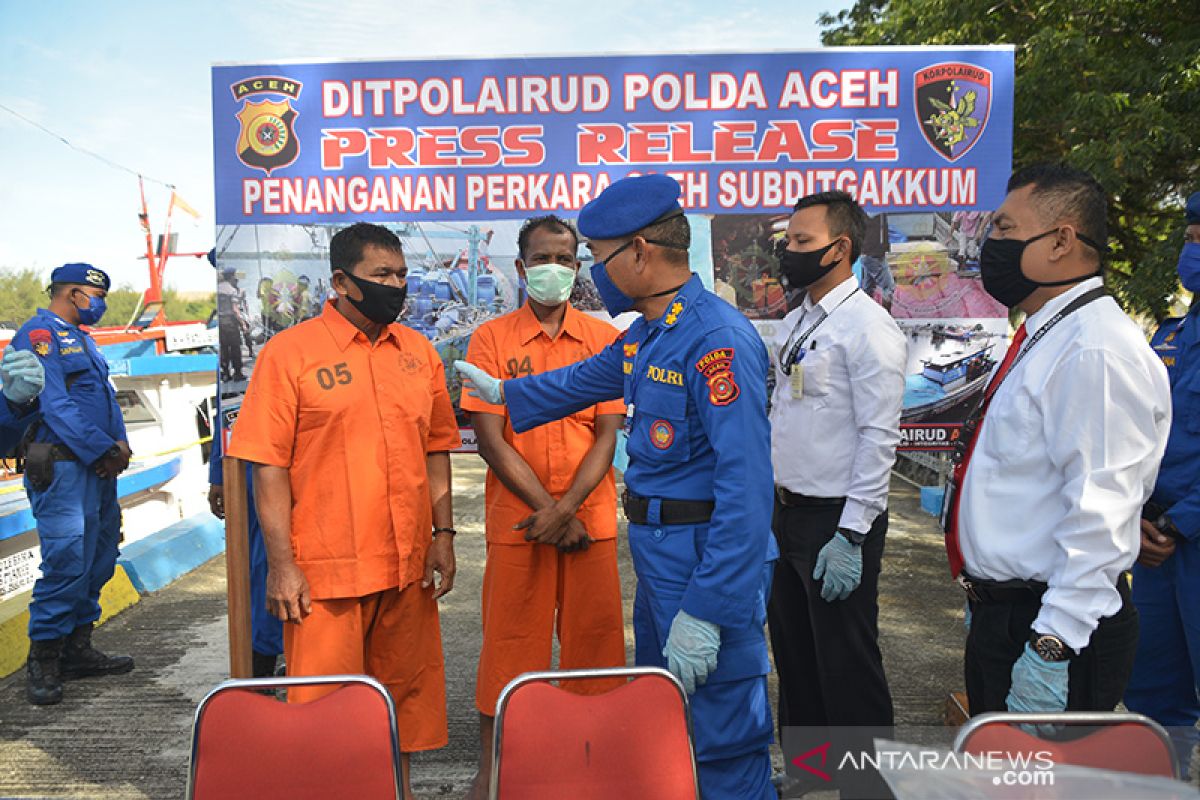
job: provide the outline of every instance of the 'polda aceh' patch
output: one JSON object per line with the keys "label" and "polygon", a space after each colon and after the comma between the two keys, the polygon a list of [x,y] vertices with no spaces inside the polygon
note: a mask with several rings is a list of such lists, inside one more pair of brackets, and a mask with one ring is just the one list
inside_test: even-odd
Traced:
{"label": "'polda aceh' patch", "polygon": [[730,405],[740,395],[740,390],[736,382],[732,368],[734,348],[718,348],[702,356],[695,364],[696,369],[704,375],[707,381],[710,403],[716,406]]}

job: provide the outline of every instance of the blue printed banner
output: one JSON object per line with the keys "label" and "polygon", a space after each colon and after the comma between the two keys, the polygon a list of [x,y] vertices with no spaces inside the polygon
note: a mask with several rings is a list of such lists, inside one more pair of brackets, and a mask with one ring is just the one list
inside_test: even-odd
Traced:
{"label": "blue printed banner", "polygon": [[686,209],[692,214],[746,214],[777,210],[812,192],[837,188],[853,193],[870,213],[986,211],[999,205],[1011,167],[1014,53],[1010,46],[948,48],[839,48],[790,53],[618,56],[314,63],[223,66],[212,69],[217,224],[333,223],[351,218],[378,221],[482,220],[554,213],[571,216],[614,180],[631,173],[666,172],[681,181]]}

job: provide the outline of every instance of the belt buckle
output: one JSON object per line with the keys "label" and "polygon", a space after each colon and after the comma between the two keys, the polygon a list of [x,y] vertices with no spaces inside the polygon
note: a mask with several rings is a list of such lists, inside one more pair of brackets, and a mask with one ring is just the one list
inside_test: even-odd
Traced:
{"label": "belt buckle", "polygon": [[973,583],[961,574],[955,579],[959,585],[967,595],[969,599],[977,603],[982,601]]}

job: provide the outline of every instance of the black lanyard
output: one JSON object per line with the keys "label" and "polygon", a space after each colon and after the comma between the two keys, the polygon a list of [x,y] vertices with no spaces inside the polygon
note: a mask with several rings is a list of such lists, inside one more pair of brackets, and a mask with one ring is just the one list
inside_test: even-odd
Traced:
{"label": "black lanyard", "polygon": [[956,462],[960,460],[973,438],[983,414],[1003,382],[1030,351],[1050,330],[1071,314],[1088,304],[1107,295],[1105,287],[1097,287],[1081,295],[1059,311],[1031,336],[1005,371],[987,387],[983,396],[965,421],[963,427],[963,434],[959,440],[955,455]]}
{"label": "black lanyard", "polygon": [[[794,344],[788,345],[797,330],[804,320],[803,314],[785,344],[786,357],[780,361],[780,366],[785,374],[790,375],[795,358],[816,329],[844,304],[860,290],[856,286],[852,291],[827,313],[823,313],[810,327],[801,334]],[[814,305],[814,308],[819,308],[819,305]]]}

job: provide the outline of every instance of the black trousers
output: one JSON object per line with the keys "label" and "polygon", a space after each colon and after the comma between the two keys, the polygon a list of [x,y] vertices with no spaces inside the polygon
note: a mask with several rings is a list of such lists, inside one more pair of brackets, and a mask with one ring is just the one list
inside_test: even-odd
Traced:
{"label": "black trousers", "polygon": [[862,548],[863,574],[859,587],[844,600],[828,602],[820,597],[822,582],[812,577],[819,551],[835,535],[843,503],[814,506],[784,506],[776,499],[773,528],[782,555],[776,564],[768,612],[769,631],[779,678],[779,717],[781,726],[892,726],[893,709],[878,643],[878,583],[888,521],[886,511],[877,518]]}
{"label": "black trousers", "polygon": [[845,752],[873,752],[873,736],[892,738],[893,708],[878,644],[878,583],[888,521],[886,512],[878,517],[862,547],[863,569],[861,584],[844,600],[828,602],[820,597],[822,582],[812,577],[820,549],[835,535],[844,502],[786,507],[776,499],[772,526],[780,549],[768,605],[768,627],[779,680],[779,725],[787,772],[793,778],[812,779],[790,763],[792,758],[825,741],[832,743],[827,762],[843,798],[886,798],[891,796],[876,771],[835,770]]}
{"label": "black trousers", "polygon": [[243,372],[243,358],[241,348],[241,333],[237,327],[226,325],[218,325],[221,370],[230,377],[241,376]]}
{"label": "black trousers", "polygon": [[[1026,599],[1009,602],[971,602],[972,620],[965,651],[965,680],[971,714],[1007,711],[1006,699],[1011,686],[1011,670],[1030,638],[1032,624],[1040,610],[1040,599],[1031,594]],[[1123,576],[1118,585],[1122,603],[1121,608],[1112,616],[1101,619],[1087,647],[1070,661],[1067,711],[1112,711],[1122,697],[1131,674],[1138,641],[1138,613],[1132,601],[1128,582]]]}

